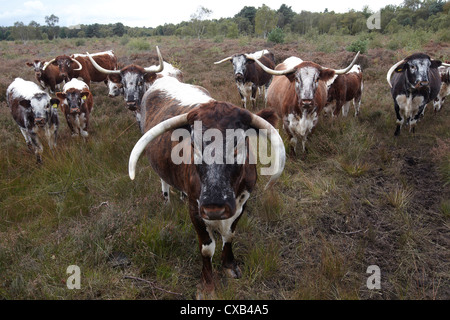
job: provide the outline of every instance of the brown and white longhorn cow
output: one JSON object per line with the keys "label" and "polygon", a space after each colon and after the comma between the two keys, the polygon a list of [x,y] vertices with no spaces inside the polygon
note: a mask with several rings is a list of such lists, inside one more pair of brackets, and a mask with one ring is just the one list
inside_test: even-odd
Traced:
{"label": "brown and white longhorn cow", "polygon": [[433,102],[434,106],[434,111],[436,112],[441,110],[442,106],[443,105],[446,98],[446,96],[450,95],[450,67],[448,66],[440,66],[438,69],[440,74],[441,80],[441,87],[438,95]]}
{"label": "brown and white longhorn cow", "polygon": [[42,162],[43,147],[38,136],[39,132],[43,132],[47,138],[50,149],[55,149],[57,142],[57,133],[59,122],[56,109],[60,101],[49,96],[49,94],[40,89],[38,85],[33,82],[24,80],[20,78],[16,78],[10,85],[7,90],[6,95],[7,103],[11,111],[12,116],[18,125],[29,149],[34,152],[38,163]]}
{"label": "brown and white longhorn cow", "polygon": [[54,93],[57,85],[59,87],[60,83],[64,82],[65,78],[60,76],[58,67],[53,65],[48,65],[49,62],[42,61],[37,59],[32,62],[27,62],[26,65],[33,68],[35,72],[35,76],[37,81],[41,86],[45,90],[49,90],[49,93]]}
{"label": "brown and white longhorn cow", "polygon": [[141,128],[140,119],[140,106],[142,97],[150,85],[154,82],[157,77],[157,73],[164,71],[164,65],[162,57],[158,47],[156,47],[159,61],[159,65],[145,68],[132,64],[125,67],[120,70],[116,70],[104,68],[98,64],[88,52],[87,55],[94,67],[105,76],[108,76],[110,81],[116,83],[120,83],[123,93],[127,108],[135,113],[138,124]]}
{"label": "brown and white longhorn cow", "polygon": [[[244,108],[246,108],[247,99],[250,98],[254,109],[256,106],[256,95],[257,91],[263,92],[265,101],[267,97],[267,90],[272,80],[272,75],[266,72],[253,61],[256,59],[267,67],[273,69],[275,66],[275,59],[273,54],[267,50],[262,50],[251,54],[235,54],[222,60],[216,62],[213,64],[219,64],[227,61],[231,61],[234,71],[234,77]],[[251,55],[251,58],[246,57]]]}
{"label": "brown and white longhorn cow", "polygon": [[337,75],[327,82],[328,92],[327,104],[326,105],[324,111],[329,112],[333,116],[338,116],[342,108],[342,113],[346,118],[352,101],[355,109],[355,116],[358,116],[360,109],[363,86],[363,74],[359,65],[354,65],[350,71],[345,74]]}
{"label": "brown and white longhorn cow", "polygon": [[326,81],[330,80],[335,74],[344,74],[351,69],[359,55],[359,51],[350,65],[346,68],[341,70],[337,70],[325,68],[313,62],[300,60],[302,59],[295,57],[287,58],[284,62],[278,65],[275,70],[270,69],[261,64],[258,60],[254,60],[267,72],[276,76],[273,80],[268,90],[267,97],[267,105],[276,109],[279,116],[283,121],[283,126],[289,137],[291,147],[291,152],[295,153],[299,138],[302,142],[303,151],[306,150],[306,143],[308,136],[313,130],[318,122],[319,116],[327,101],[327,94]]}
{"label": "brown and white longhorn cow", "polygon": [[75,78],[64,85],[63,92],[55,93],[61,102],[60,107],[66,119],[69,128],[73,136],[77,136],[80,135],[85,138],[88,137],[88,129],[90,114],[93,108],[93,97],[86,83]]}
{"label": "brown and white longhorn cow", "polygon": [[[230,145],[218,138],[228,135],[230,130],[236,133],[236,140],[248,147],[248,139],[244,133],[251,129],[259,132],[266,131],[273,147],[271,155],[273,160],[270,173],[271,177],[268,186],[273,184],[283,171],[285,160],[284,144],[273,125],[277,118],[273,110],[266,109],[256,114],[226,102],[216,101],[203,88],[182,83],[171,77],[163,77],[156,80],[144,96],[142,102],[142,119],[145,133],[136,144],[131,153],[129,163],[129,174],[131,179],[135,178],[137,161],[144,149],[152,167],[161,179],[164,195],[168,195],[170,185],[187,195],[190,217],[198,236],[200,251],[203,263],[202,272],[202,289],[197,297],[201,298],[202,294],[211,295],[214,291],[212,260],[215,250],[214,230],[221,234],[223,242],[221,259],[223,267],[228,275],[236,278],[242,275],[233,255],[232,244],[236,226],[243,212],[246,203],[256,184],[257,176],[256,164],[249,162],[249,153],[242,157],[243,161],[236,163],[238,145],[232,137]],[[231,150],[231,162],[226,157],[227,153],[218,150]],[[182,145],[183,161],[176,160],[179,153]],[[216,157],[214,161],[207,161],[207,153]],[[213,151],[209,150],[213,144],[217,147]],[[207,135],[212,131],[215,135]]]}
{"label": "brown and white longhorn cow", "polygon": [[[103,73],[98,71],[92,64],[87,55],[79,54],[74,54],[70,56],[62,55],[53,59],[48,63],[59,67],[60,76],[65,78],[67,82],[73,78],[80,77],[90,88],[91,82],[105,82],[107,85],[107,76]],[[96,53],[91,56],[96,63],[102,67],[107,69],[114,70],[117,68],[117,58],[112,50],[109,51]]]}

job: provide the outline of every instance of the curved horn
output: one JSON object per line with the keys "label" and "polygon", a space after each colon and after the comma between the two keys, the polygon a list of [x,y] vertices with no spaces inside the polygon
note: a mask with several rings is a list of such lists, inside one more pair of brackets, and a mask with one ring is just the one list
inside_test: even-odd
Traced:
{"label": "curved horn", "polygon": [[232,59],[232,56],[230,56],[226,58],[216,62],[213,63],[215,64],[220,64],[226,61],[228,61]]}
{"label": "curved horn", "polygon": [[450,67],[450,64],[442,62],[442,66],[449,67]]}
{"label": "curved horn", "polygon": [[346,73],[352,68],[360,54],[359,50],[351,63],[348,67],[344,69],[334,70],[336,75],[344,74]]}
{"label": "curved horn", "polygon": [[144,68],[147,73],[157,73],[163,71],[164,68],[163,59],[158,46],[156,46],[157,54],[158,54],[159,64],[158,66],[153,66],[145,68]]}
{"label": "curved horn", "polygon": [[87,55],[93,65],[98,71],[103,73],[106,74],[120,74],[120,70],[109,70],[105,69],[96,63],[96,62],[88,52],[86,52]]}
{"label": "curved horn", "polygon": [[387,74],[387,81],[390,87],[392,88],[391,79],[392,74],[396,68],[400,65],[406,61],[404,60],[402,60],[398,62],[392,66],[389,70]]}
{"label": "curved horn", "polygon": [[251,113],[251,125],[258,129],[263,129],[267,130],[270,141],[274,151],[272,155],[274,159],[273,165],[269,168],[261,168],[261,172],[263,173],[263,170],[267,170],[266,172],[272,176],[269,181],[265,187],[265,191],[274,184],[281,175],[284,169],[286,158],[285,149],[283,141],[278,131],[271,124],[261,117]]}
{"label": "curved horn", "polygon": [[187,124],[187,113],[185,114],[179,115],[166,120],[153,127],[142,136],[135,145],[130,155],[128,168],[129,170],[129,176],[132,181],[135,177],[136,165],[139,157],[149,143],[159,136],[168,131],[173,129]]}
{"label": "curved horn", "polygon": [[73,69],[74,71],[78,71],[82,70],[82,64],[81,66],[80,62],[73,58],[70,59],[75,62],[77,65],[78,63],[79,68],[77,69]]}
{"label": "curved horn", "polygon": [[246,58],[253,60],[266,72],[273,75],[285,75],[293,72],[297,69],[295,67],[290,69],[284,70],[274,70],[269,68],[264,65],[257,59],[252,55],[246,54]]}
{"label": "curved horn", "polygon": [[44,71],[47,67],[49,65],[56,60],[55,58],[45,63],[42,70]]}

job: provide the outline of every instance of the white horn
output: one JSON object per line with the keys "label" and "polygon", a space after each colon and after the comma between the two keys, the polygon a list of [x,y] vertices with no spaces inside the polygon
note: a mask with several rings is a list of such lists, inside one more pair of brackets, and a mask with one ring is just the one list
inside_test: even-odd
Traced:
{"label": "white horn", "polygon": [[156,46],[157,54],[158,54],[159,64],[158,66],[153,66],[145,68],[144,68],[147,73],[157,73],[163,71],[164,67],[163,59],[158,46]]}
{"label": "white horn", "polygon": [[109,70],[105,69],[96,63],[96,62],[88,52],[86,52],[87,55],[93,65],[98,71],[103,73],[106,74],[120,74],[120,70]]}
{"label": "white horn", "polygon": [[44,71],[47,67],[49,65],[57,59],[53,59],[45,63],[42,70]]}
{"label": "white horn", "polygon": [[246,54],[246,58],[253,60],[266,72],[273,75],[285,75],[293,72],[297,69],[295,67],[290,69],[284,70],[274,70],[269,68],[264,65],[257,59],[252,55]]}
{"label": "white horn", "polygon": [[213,63],[216,64],[220,64],[226,61],[228,61],[232,59],[232,56],[231,56],[229,57],[228,57],[222,60],[215,62]]}
{"label": "white horn", "polygon": [[442,66],[449,67],[450,67],[450,64],[442,62]]}
{"label": "white horn", "polygon": [[78,64],[79,68],[77,69],[73,69],[74,71],[78,71],[82,70],[82,64],[81,66],[80,62],[73,58],[71,58],[72,60],[73,61]]}
{"label": "white horn", "polygon": [[334,70],[336,75],[344,74],[348,72],[352,68],[360,54],[359,50],[351,63],[348,67],[344,69]]}
{"label": "white horn", "polygon": [[132,181],[135,177],[136,165],[138,160],[141,154],[149,143],[159,136],[168,131],[173,129],[187,124],[187,113],[185,114],[179,115],[166,120],[153,127],[142,136],[135,145],[130,155],[128,168],[129,172],[129,176]]}
{"label": "white horn", "polygon": [[391,79],[392,74],[396,68],[400,65],[406,61],[404,60],[402,60],[398,62],[392,66],[389,70],[387,74],[387,81],[390,87],[392,88]]}
{"label": "white horn", "polygon": [[262,173],[264,169],[270,170],[271,177],[269,181],[265,187],[265,190],[274,185],[274,184],[281,175],[284,169],[286,158],[285,149],[283,141],[278,131],[271,124],[261,117],[254,114],[252,114],[252,118],[251,125],[258,129],[263,129],[267,130],[270,141],[271,141],[272,149],[275,152],[272,154],[273,162],[271,168],[261,168]]}

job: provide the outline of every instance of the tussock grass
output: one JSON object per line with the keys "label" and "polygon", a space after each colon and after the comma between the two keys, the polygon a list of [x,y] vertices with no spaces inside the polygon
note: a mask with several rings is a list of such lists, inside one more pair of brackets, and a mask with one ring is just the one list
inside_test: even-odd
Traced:
{"label": "tussock grass", "polygon": [[[405,127],[399,138],[394,138],[395,120],[393,105],[385,79],[387,68],[413,50],[423,50],[434,56],[449,60],[448,46],[428,42],[428,35],[418,34],[408,48],[384,49],[394,38],[381,35],[367,36],[369,50],[362,58],[365,85],[360,116],[355,118],[351,109],[348,117],[322,118],[307,144],[308,154],[287,159],[285,170],[273,190],[263,191],[268,178],[260,177],[236,230],[233,252],[243,273],[242,279],[225,279],[220,262],[221,239],[216,238],[216,253],[213,259],[218,299],[446,299],[450,296],[449,285],[450,208],[449,201],[449,109],[445,106],[438,115],[428,111],[413,135]],[[6,87],[18,76],[34,82],[34,75],[24,63],[36,57],[47,59],[63,53],[95,52],[113,49],[122,64],[136,63],[147,66],[157,61],[154,46],[159,45],[164,58],[183,71],[185,82],[204,86],[217,99],[241,105],[229,63],[215,66],[213,62],[238,52],[254,52],[268,47],[263,40],[249,38],[191,41],[170,37],[133,39],[89,39],[76,43],[64,38],[54,42],[0,43],[0,264],[0,298],[12,299],[194,299],[201,272],[201,262],[197,239],[185,202],[181,201],[177,192],[171,193],[171,204],[163,204],[160,181],[143,156],[138,163],[136,181],[128,179],[127,166],[129,154],[140,134],[133,115],[125,109],[122,98],[108,99],[106,87],[102,83],[93,85],[94,102],[89,139],[72,138],[62,116],[57,150],[52,154],[44,142],[43,164],[36,164],[6,106],[5,97]],[[350,36],[323,36],[311,34],[280,45],[269,45],[278,63],[293,54],[331,68],[343,67],[350,55],[342,50],[357,39]],[[382,272],[381,290],[373,291],[366,288],[367,266],[377,264]],[[77,264],[82,272],[80,290],[67,290],[67,266]],[[259,97],[257,111],[262,107],[263,101]],[[286,134],[280,129],[287,148]]]}

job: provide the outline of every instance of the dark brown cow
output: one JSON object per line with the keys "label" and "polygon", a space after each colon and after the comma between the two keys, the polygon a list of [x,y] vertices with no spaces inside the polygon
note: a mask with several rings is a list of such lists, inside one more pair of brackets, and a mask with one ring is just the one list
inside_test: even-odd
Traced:
{"label": "dark brown cow", "polygon": [[70,82],[66,83],[63,89],[63,92],[56,93],[57,97],[61,100],[60,108],[65,116],[69,129],[71,130],[72,136],[76,136],[80,135],[85,138],[88,137],[88,130],[90,114],[93,108],[93,97],[86,83],[80,80],[74,78]]}
{"label": "dark brown cow", "polygon": [[[49,62],[59,67],[60,72],[60,76],[64,77],[68,80],[80,77],[90,87],[91,82],[105,82],[107,85],[107,75],[97,70],[92,64],[87,55],[79,54],[74,54],[70,56],[65,55],[59,56]],[[90,55],[98,65],[111,70],[115,70],[117,67],[117,58],[112,50],[104,52],[102,52]]]}
{"label": "dark brown cow", "polygon": [[[247,98],[251,99],[253,108],[256,108],[256,94],[257,90],[264,92],[264,96],[265,102],[267,97],[267,90],[273,78],[271,74],[265,72],[258,65],[254,63],[254,59],[258,59],[263,64],[267,67],[273,69],[275,66],[275,59],[273,54],[267,50],[262,50],[248,55],[246,54],[236,54],[214,63],[219,64],[227,61],[231,61],[234,71],[234,76],[237,87],[243,103],[243,107],[246,108]],[[251,59],[246,57],[251,55]]]}
{"label": "dark brown cow", "polygon": [[325,68],[313,62],[304,61],[296,57],[287,58],[284,62],[278,65],[275,70],[267,68],[257,60],[254,60],[267,72],[277,76],[273,80],[268,90],[267,97],[267,105],[276,109],[279,116],[283,121],[283,126],[289,137],[291,146],[291,152],[296,153],[298,139],[301,139],[304,152],[306,149],[306,143],[308,135],[312,132],[318,121],[321,112],[327,100],[327,94],[326,81],[330,80],[335,74],[344,74],[349,71],[354,64],[359,55],[359,51],[351,64],[346,68],[342,70],[337,70]]}
{"label": "dark brown cow", "polygon": [[328,90],[328,97],[325,111],[330,113],[334,116],[338,116],[342,108],[342,116],[347,116],[352,100],[355,110],[355,116],[358,116],[360,108],[363,86],[363,75],[359,65],[354,65],[348,73],[335,76],[332,80],[327,82]]}
{"label": "dark brown cow", "polygon": [[32,62],[27,62],[26,65],[33,68],[35,72],[35,76],[37,81],[41,86],[45,90],[49,90],[50,94],[56,92],[56,86],[63,82],[64,82],[65,78],[60,76],[58,67],[51,64],[44,69],[48,62],[43,61],[39,60],[35,60]]}
{"label": "dark brown cow", "polygon": [[[233,277],[240,277],[241,273],[232,253],[232,241],[235,229],[243,211],[246,202],[255,186],[257,178],[256,164],[250,163],[248,154],[242,157],[243,162],[237,163],[235,138],[231,139],[232,162],[224,161],[225,153],[221,154],[218,149],[230,146],[218,138],[227,134],[229,130],[244,131],[252,129],[259,132],[263,129],[267,130],[273,148],[271,154],[273,158],[272,169],[269,174],[271,178],[268,185],[272,185],[281,174],[284,167],[285,157],[283,141],[272,125],[277,119],[274,111],[265,109],[256,115],[244,109],[228,103],[214,100],[202,88],[182,83],[171,77],[163,77],[156,80],[144,96],[142,102],[142,116],[145,133],[136,144],[130,156],[129,167],[130,178],[134,180],[137,161],[141,153],[145,150],[152,167],[161,178],[164,196],[169,196],[169,185],[187,194],[190,216],[198,236],[200,250],[203,262],[202,275],[202,288],[199,292],[198,299],[204,294],[212,295],[214,291],[213,271],[211,262],[215,249],[214,231],[218,231],[223,238],[222,264],[227,274]],[[217,157],[213,162],[208,161],[207,151],[212,145],[211,139],[203,138],[210,132],[215,132],[214,141],[219,147],[209,154]],[[248,138],[240,136],[244,146],[248,147]],[[182,162],[179,158],[180,145],[183,149]]]}
{"label": "dark brown cow", "polygon": [[20,78],[16,78],[9,86],[6,93],[7,103],[14,119],[18,125],[24,137],[29,149],[35,153],[37,162],[38,163],[42,162],[43,147],[38,136],[38,132],[43,132],[47,138],[50,149],[55,150],[57,142],[57,133],[59,122],[56,109],[60,101],[57,99],[52,99],[49,94],[40,89],[38,85],[33,82],[24,80]]}

